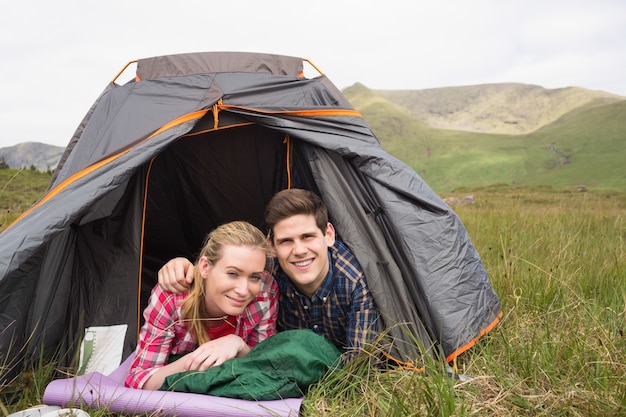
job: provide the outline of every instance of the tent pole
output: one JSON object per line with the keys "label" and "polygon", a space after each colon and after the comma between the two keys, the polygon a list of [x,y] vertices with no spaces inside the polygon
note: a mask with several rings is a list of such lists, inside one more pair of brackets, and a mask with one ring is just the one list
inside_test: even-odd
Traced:
{"label": "tent pole", "polygon": [[138,62],[138,60],[131,60],[133,61],[129,61],[117,74],[113,79],[111,82],[113,83],[117,82],[116,81],[119,77],[130,65]]}

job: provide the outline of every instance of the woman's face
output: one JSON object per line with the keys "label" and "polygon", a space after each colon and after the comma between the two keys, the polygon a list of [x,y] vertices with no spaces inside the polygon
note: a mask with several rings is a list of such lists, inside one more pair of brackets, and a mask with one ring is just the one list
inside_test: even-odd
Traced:
{"label": "woman's face", "polygon": [[262,286],[262,277],[266,261],[266,255],[264,251],[256,247],[225,245],[222,251],[222,257],[212,266],[205,257],[201,257],[198,264],[205,287],[205,299],[206,307],[209,317],[220,317],[226,315],[240,315],[249,303],[256,297]]}

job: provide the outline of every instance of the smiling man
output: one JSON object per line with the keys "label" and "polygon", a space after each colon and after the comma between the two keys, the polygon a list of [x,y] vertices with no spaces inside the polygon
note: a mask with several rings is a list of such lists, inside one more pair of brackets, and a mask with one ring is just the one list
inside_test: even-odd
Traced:
{"label": "smiling man", "polygon": [[365,342],[375,335],[378,312],[361,267],[357,260],[344,243],[335,239],[335,229],[328,219],[327,210],[321,198],[311,191],[299,189],[288,189],[277,193],[269,202],[265,211],[265,222],[270,234],[270,243],[279,264],[275,274],[280,290],[280,305],[277,326],[278,330],[309,328],[319,334],[323,334],[336,345],[346,351],[346,357],[351,358],[361,350]]}
{"label": "smiling man", "polygon": [[[374,337],[377,329],[378,312],[361,266],[346,245],[335,238],[335,229],[328,219],[327,209],[320,197],[311,191],[300,189],[289,189],[278,192],[269,202],[265,211],[265,222],[269,232],[270,244],[278,264],[273,272],[280,290],[277,330],[308,328],[324,336],[344,351],[344,359],[349,360],[358,354],[366,342]],[[185,258],[175,258],[167,263],[158,273],[159,284],[165,289],[174,292],[185,291],[193,279],[193,265]]]}

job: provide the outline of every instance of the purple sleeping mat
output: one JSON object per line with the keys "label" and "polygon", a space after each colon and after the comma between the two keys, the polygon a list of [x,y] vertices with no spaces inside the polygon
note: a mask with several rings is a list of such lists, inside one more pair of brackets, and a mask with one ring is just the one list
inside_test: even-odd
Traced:
{"label": "purple sleeping mat", "polygon": [[95,372],[71,378],[54,380],[48,384],[44,392],[43,401],[46,405],[70,406],[97,409],[104,408],[116,413],[128,414],[155,413],[162,415],[185,417],[220,416],[298,416],[303,398],[291,398],[282,400],[260,401],[252,401],[199,394],[178,392],[143,390],[124,387],[124,380],[132,360],[133,354],[115,370],[108,375]]}

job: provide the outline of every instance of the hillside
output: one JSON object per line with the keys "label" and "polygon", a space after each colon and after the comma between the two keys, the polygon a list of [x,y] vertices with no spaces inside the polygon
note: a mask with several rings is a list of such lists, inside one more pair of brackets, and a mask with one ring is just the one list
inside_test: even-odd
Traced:
{"label": "hillside", "polygon": [[[626,189],[626,178],[622,168],[626,163],[626,98],[604,93],[575,88],[548,90],[539,87],[516,84],[487,85],[483,93],[478,86],[445,88],[436,90],[384,92],[367,89],[364,85],[356,84],[344,90],[346,97],[363,115],[385,149],[415,169],[436,192],[445,192],[464,187],[478,187],[493,184],[551,185],[557,187],[576,187],[580,185],[605,189]],[[519,123],[506,123],[508,114],[518,117]],[[432,114],[439,115],[437,126],[430,124]],[[502,97],[513,97],[510,108]],[[422,97],[425,103],[416,103],[417,97]],[[464,129],[460,130],[461,120],[465,120]]]}
{"label": "hillside", "polygon": [[532,132],[555,121],[564,115],[578,108],[604,105],[624,100],[626,98],[603,92],[573,87],[549,90],[539,86],[514,83],[505,83],[431,89],[413,91],[373,90],[373,93],[407,110],[412,115],[431,126],[445,129],[485,133],[524,134]]}
{"label": "hillside", "polygon": [[7,165],[11,168],[29,168],[33,166],[39,171],[44,172],[55,168],[62,155],[65,148],[36,142],[25,142],[13,146],[0,148],[0,158],[3,158]]}

